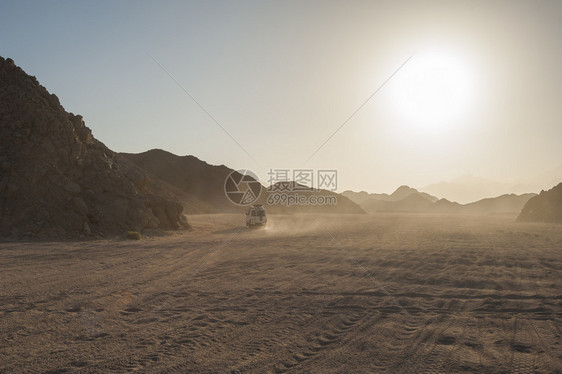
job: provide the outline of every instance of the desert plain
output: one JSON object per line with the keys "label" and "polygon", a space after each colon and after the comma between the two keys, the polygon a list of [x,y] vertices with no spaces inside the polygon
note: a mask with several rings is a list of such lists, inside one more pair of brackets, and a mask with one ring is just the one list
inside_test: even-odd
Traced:
{"label": "desert plain", "polygon": [[471,216],[467,215],[395,214],[369,214],[317,215],[310,214],[270,215],[267,229],[245,229],[243,214],[190,215],[193,230],[145,237],[139,241],[118,238],[80,241],[0,243],[0,372],[89,373],[99,372],[196,373],[478,373],[561,373],[562,369],[562,225],[542,223],[517,223],[512,215]]}

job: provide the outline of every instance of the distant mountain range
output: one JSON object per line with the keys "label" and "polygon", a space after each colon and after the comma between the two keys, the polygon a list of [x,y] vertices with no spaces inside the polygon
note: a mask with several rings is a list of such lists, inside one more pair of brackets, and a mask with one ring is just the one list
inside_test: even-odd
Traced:
{"label": "distant mountain range", "polygon": [[420,191],[405,185],[403,185],[398,188],[391,194],[381,193],[368,193],[364,191],[358,192],[349,191],[345,191],[341,194],[347,197],[356,203],[360,205],[367,200],[373,200],[392,202],[399,201],[411,195],[418,195],[431,202],[434,202],[438,200],[438,198],[429,194]]}
{"label": "distant mountain range", "polygon": [[468,203],[477,201],[485,198],[507,194],[514,194],[537,193],[544,189],[548,189],[557,184],[562,180],[562,164],[561,166],[530,178],[522,179],[509,183],[505,183],[469,175],[459,177],[450,181],[437,183],[419,189],[433,195],[462,203]]}
{"label": "distant mountain range", "polygon": [[518,195],[514,194],[507,194],[492,198],[487,198],[468,204],[461,204],[444,199],[439,199],[432,195],[407,186],[401,186],[391,194],[370,194],[364,191],[360,192],[346,191],[341,194],[359,204],[366,212],[405,212],[448,213],[484,214],[501,213],[518,213],[529,199],[536,195],[531,193]]}

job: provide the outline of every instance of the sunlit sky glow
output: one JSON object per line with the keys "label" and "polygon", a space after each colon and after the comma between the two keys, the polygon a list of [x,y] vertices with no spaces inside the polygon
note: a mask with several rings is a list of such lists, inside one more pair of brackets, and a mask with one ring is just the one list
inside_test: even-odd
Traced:
{"label": "sunlit sky glow", "polygon": [[[95,136],[115,151],[139,152],[158,147],[180,155],[192,154],[212,164],[225,164],[233,168],[249,168],[265,179],[268,168],[322,168],[339,170],[339,188],[389,193],[402,183],[417,187],[470,174],[507,182],[539,174],[562,164],[562,2],[556,1],[234,1],[1,1],[0,6],[0,56],[9,57],[59,97],[66,110],[82,114]],[[402,62],[415,53],[409,63],[306,164],[306,160]],[[197,101],[255,158],[253,162],[174,82],[149,56],[158,60]]]}
{"label": "sunlit sky glow", "polygon": [[477,87],[477,75],[471,71],[468,62],[455,55],[454,51],[425,49],[417,53],[409,63],[394,80],[391,89],[395,108],[391,108],[398,116],[397,121],[402,120],[419,131],[442,131],[444,126],[454,126],[460,123],[463,117],[469,115],[472,105],[473,94]]}

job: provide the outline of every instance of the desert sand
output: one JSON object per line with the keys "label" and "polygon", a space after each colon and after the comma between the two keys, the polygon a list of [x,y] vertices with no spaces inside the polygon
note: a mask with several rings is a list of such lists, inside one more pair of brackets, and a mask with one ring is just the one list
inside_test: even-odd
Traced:
{"label": "desert sand", "polygon": [[193,230],[143,238],[140,242],[120,239],[74,242],[34,242],[0,243],[0,372],[81,372],[248,373],[357,373],[390,372],[407,373],[470,372],[562,373],[562,225],[514,222],[515,216],[465,216],[414,214],[336,215],[270,215],[267,229],[245,229],[242,214],[190,215]]}

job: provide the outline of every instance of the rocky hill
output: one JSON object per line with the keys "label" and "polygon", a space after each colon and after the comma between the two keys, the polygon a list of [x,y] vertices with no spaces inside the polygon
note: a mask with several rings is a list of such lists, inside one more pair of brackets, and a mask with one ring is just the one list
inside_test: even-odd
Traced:
{"label": "rocky hill", "polygon": [[468,213],[473,213],[477,214],[493,212],[498,213],[519,213],[527,202],[537,194],[531,193],[526,193],[521,195],[511,194],[506,194],[493,198],[487,198],[471,203],[463,205],[462,211]]}
{"label": "rocky hill", "polygon": [[389,196],[388,200],[393,201],[398,201],[411,196],[411,195],[415,195],[420,197],[431,202],[434,202],[438,200],[438,198],[427,193],[418,191],[417,189],[404,185],[403,185],[398,188]]}
{"label": "rocky hill", "polygon": [[518,217],[519,222],[520,221],[551,222],[562,223],[562,182],[548,191],[543,191],[538,195],[532,198],[526,203]]}
{"label": "rocky hill", "polygon": [[[193,156],[179,156],[160,149],[154,149],[139,154],[121,153],[122,157],[159,179],[181,190],[188,195],[198,199],[198,209],[192,210],[188,203],[187,208],[189,213],[243,212],[247,208],[235,205],[227,198],[224,190],[225,182],[228,176],[233,170],[223,165],[217,166],[209,164]],[[272,204],[269,198],[272,192],[262,185],[260,198],[254,203],[266,206],[268,213],[365,213],[360,207],[346,197],[330,191],[301,191],[294,193],[287,191],[287,195],[299,195],[305,197],[312,195],[327,198],[335,198],[336,204],[332,205],[313,204],[309,205],[294,204],[284,204],[277,200]],[[293,187],[295,182],[290,182]]]}
{"label": "rocky hill", "polygon": [[349,190],[347,190],[341,193],[341,194],[357,204],[361,205],[365,201],[369,199],[374,198],[378,200],[388,200],[391,195],[384,193],[377,194],[379,193],[369,193],[365,191],[356,192]]}
{"label": "rocky hill", "polygon": [[175,229],[188,226],[182,214],[183,208],[174,190],[165,184],[154,179],[141,169],[131,164],[95,139],[81,116],[66,112],[55,95],[50,93],[32,76],[28,75],[11,60],[0,57],[0,179],[0,237],[66,238],[118,234],[128,230],[161,229]]}
{"label": "rocky hill", "polygon": [[188,204],[188,213],[201,213],[234,212],[240,211],[240,208],[230,202],[224,193],[224,184],[227,177],[233,170],[223,165],[217,166],[211,165],[193,156],[179,156],[160,149],[153,149],[139,154],[125,153],[119,154],[125,159],[148,172],[157,178],[181,190],[191,196],[196,197],[198,201],[193,204]]}
{"label": "rocky hill", "polygon": [[[386,202],[399,201],[412,195],[417,195],[428,201],[433,202],[437,201],[438,198],[427,193],[418,191],[417,189],[404,185],[402,185],[395,190],[392,194],[380,193],[368,193],[364,191],[359,192],[349,191],[345,191],[341,194],[354,202],[360,205],[368,201],[368,205],[374,206],[379,205],[377,202],[385,201]],[[388,204],[379,204],[383,206]]]}

